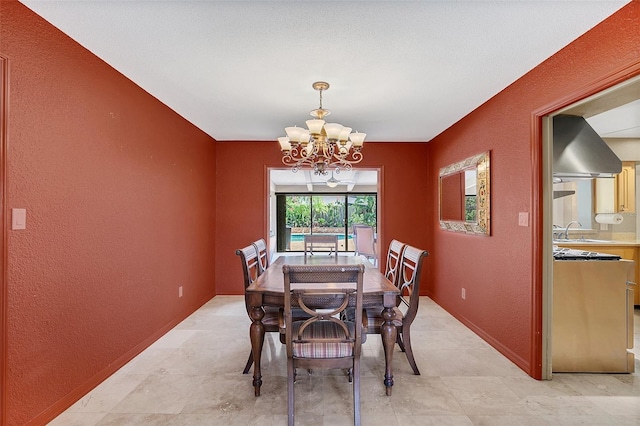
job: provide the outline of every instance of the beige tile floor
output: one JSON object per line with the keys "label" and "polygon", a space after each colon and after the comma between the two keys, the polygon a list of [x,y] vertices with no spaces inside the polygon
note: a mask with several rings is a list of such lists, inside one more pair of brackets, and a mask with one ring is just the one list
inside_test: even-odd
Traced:
{"label": "beige tile floor", "polygon": [[[379,336],[370,336],[363,348],[362,369],[362,425],[640,425],[640,311],[635,311],[636,374],[554,374],[552,381],[535,381],[428,298],[422,297],[418,317],[412,327],[415,353],[421,376],[413,375],[404,355],[397,347],[393,360],[395,384],[392,396],[386,397],[382,380],[384,360]],[[241,375],[249,350],[248,321],[242,296],[217,296],[50,423],[55,426],[94,425],[286,425],[286,361],[282,346],[274,334],[266,334],[263,358],[263,379],[262,396],[254,398],[250,375]],[[351,386],[340,371],[328,372],[317,371],[311,376],[301,371],[296,386],[296,420],[298,425],[352,425]]]}

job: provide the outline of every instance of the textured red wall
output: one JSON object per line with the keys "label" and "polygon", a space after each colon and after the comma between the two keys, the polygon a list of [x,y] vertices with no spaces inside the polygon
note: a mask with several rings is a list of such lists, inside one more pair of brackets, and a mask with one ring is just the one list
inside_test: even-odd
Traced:
{"label": "textured red wall", "polygon": [[[535,361],[540,355],[540,348],[535,346],[534,324],[541,283],[534,278],[541,264],[534,264],[535,254],[541,259],[541,246],[534,246],[534,227],[518,227],[518,212],[535,212],[538,207],[532,204],[538,182],[534,181],[536,162],[535,152],[540,152],[541,140],[532,141],[532,117],[534,112],[550,104],[577,101],[571,97],[578,93],[583,97],[591,95],[583,89],[625,68],[640,64],[640,2],[634,1],[537,67],[429,143],[430,181],[429,194],[437,192],[437,173],[439,168],[480,152],[491,150],[491,237],[470,236],[435,230],[431,243],[437,249],[432,253],[433,267],[429,269],[429,293],[435,301],[478,333],[534,377],[540,377],[541,370]],[[432,228],[437,229],[436,208],[434,204]],[[461,299],[461,286],[466,288],[466,300]],[[541,223],[541,217],[531,217],[531,223]]]}
{"label": "textured red wall", "polygon": [[[107,372],[163,330],[214,294],[212,276],[220,294],[242,294],[239,264],[233,251],[266,232],[266,167],[280,165],[276,143],[217,143],[214,154],[212,140],[16,2],[1,1],[0,6],[0,51],[10,62],[10,106],[7,169],[7,206],[28,208],[27,231],[9,231],[7,403],[9,424],[22,424],[40,415],[43,420]],[[394,237],[431,251],[426,265],[429,291],[438,302],[485,337],[528,372],[534,373],[531,327],[533,252],[532,228],[517,227],[517,212],[532,210],[531,112],[622,68],[640,62],[640,5],[637,0],[560,52],[427,145],[370,143],[365,147],[366,167],[383,167],[381,247]],[[442,166],[487,149],[492,150],[492,237],[484,238],[441,232],[437,226],[437,170]],[[233,162],[243,155],[249,167],[239,171]],[[185,283],[185,298],[177,300],[177,284]],[[465,303],[459,297],[462,284],[468,289]]]}
{"label": "textured red wall", "polygon": [[[216,246],[216,286],[218,294],[243,294],[243,285],[240,262],[234,251],[261,237],[267,238],[266,210],[268,190],[266,185],[267,167],[282,167],[280,151],[276,141],[262,142],[216,142],[217,197]],[[378,228],[381,238],[382,256],[386,255],[389,242],[394,238],[430,251],[428,233],[430,206],[438,203],[428,195],[426,160],[427,144],[423,143],[365,143],[364,158],[361,167],[382,168],[382,187],[379,199],[381,220]],[[238,158],[242,158],[242,164],[249,166],[240,168],[236,162]],[[428,270],[429,258],[423,268]]]}
{"label": "textured red wall", "polygon": [[[214,295],[215,171],[215,141],[19,3],[3,1],[0,7],[0,53],[8,57],[10,71],[7,168],[7,208],[27,208],[27,230],[8,232],[7,413],[8,425],[44,422],[73,401]],[[178,299],[178,285],[184,286],[184,296]]]}

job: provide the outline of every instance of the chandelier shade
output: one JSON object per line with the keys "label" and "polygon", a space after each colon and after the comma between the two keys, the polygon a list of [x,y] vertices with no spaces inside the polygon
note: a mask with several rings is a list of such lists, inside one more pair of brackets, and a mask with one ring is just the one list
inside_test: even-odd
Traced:
{"label": "chandelier shade", "polygon": [[294,172],[302,168],[312,168],[315,175],[326,175],[330,169],[338,173],[342,170],[351,170],[353,165],[363,160],[362,150],[366,133],[352,132],[352,128],[336,123],[327,123],[324,118],[330,115],[330,111],[323,108],[322,103],[322,93],[329,88],[329,84],[325,82],[316,82],[311,86],[320,93],[320,101],[319,108],[311,111],[310,115],[315,118],[306,121],[307,129],[295,126],[285,128],[286,136],[278,138],[282,155],[282,160],[284,164],[291,167]]}

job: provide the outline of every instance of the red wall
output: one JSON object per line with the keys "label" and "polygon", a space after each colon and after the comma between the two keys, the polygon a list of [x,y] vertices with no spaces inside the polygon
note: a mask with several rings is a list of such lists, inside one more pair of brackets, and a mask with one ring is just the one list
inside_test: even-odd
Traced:
{"label": "red wall", "polygon": [[[279,167],[280,158],[276,142],[217,143],[17,2],[0,1],[0,54],[9,57],[9,105],[6,195],[8,208],[27,208],[27,230],[8,232],[6,344],[6,412],[1,413],[7,424],[42,423],[66,407],[215,293],[214,282],[219,294],[242,294],[242,279],[235,250],[266,234],[266,167]],[[366,143],[364,167],[382,167],[381,210],[381,248],[394,237],[430,251],[425,270],[429,295],[532,375],[538,374],[534,311],[538,288],[535,258],[540,250],[534,227],[518,227],[518,212],[536,212],[539,141],[532,141],[532,112],[563,99],[570,102],[577,93],[620,70],[640,63],[640,3],[634,1],[583,37],[568,46],[428,144]],[[476,237],[440,231],[437,224],[437,172],[443,166],[484,150],[492,150],[492,237]],[[185,285],[184,298],[177,299],[177,286]],[[234,162],[239,158],[252,167],[239,168]],[[466,301],[460,299],[460,286],[466,287]],[[531,224],[539,224],[541,218],[531,215]]]}
{"label": "red wall", "polygon": [[[534,112],[554,104],[559,107],[576,101],[611,83],[611,76],[626,69],[637,74],[640,70],[640,2],[634,1],[537,67],[429,143],[428,157],[430,162],[429,193],[437,192],[437,175],[439,168],[480,152],[491,150],[491,237],[470,236],[436,230],[437,207],[433,204],[431,228],[435,230],[430,243],[435,249],[432,255],[432,266],[429,270],[429,294],[438,303],[474,330],[535,378],[540,377],[541,369],[538,360],[541,353],[538,321],[541,285],[540,206],[535,202],[541,194],[540,141],[539,121],[533,120]],[[531,227],[518,226],[518,212],[530,212]],[[461,299],[461,286],[466,288],[466,300]]]}
{"label": "red wall", "polygon": [[[26,230],[8,232],[6,345],[6,411],[3,415],[8,425],[41,424],[69,405],[170,328],[215,295],[214,283],[215,179],[215,141],[19,3],[2,1],[0,8],[0,53],[9,59],[9,104],[6,167],[6,208],[27,208]],[[178,299],[178,285],[184,286],[184,296]]]}
{"label": "red wall", "polygon": [[[216,156],[217,188],[216,255],[216,285],[218,294],[243,294],[241,264],[234,251],[261,237],[267,238],[267,167],[283,167],[278,143],[274,141],[262,142],[218,142]],[[431,251],[428,235],[431,211],[430,206],[438,203],[430,194],[427,179],[426,159],[427,143],[365,143],[364,159],[360,166],[368,168],[382,168],[382,179],[379,200],[380,219],[378,232],[381,238],[382,255],[385,256],[390,241],[395,238],[409,244]],[[251,167],[241,167],[235,162],[241,157],[243,164]],[[430,261],[428,257],[423,269],[428,269]]]}

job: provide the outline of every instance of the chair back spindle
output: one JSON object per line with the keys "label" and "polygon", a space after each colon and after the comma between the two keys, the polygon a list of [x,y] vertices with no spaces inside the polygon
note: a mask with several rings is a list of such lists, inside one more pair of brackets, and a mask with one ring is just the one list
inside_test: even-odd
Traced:
{"label": "chair back spindle", "polygon": [[398,285],[398,272],[400,264],[402,252],[406,244],[394,239],[390,243],[385,271],[385,277],[390,281],[396,286]]}
{"label": "chair back spindle", "polygon": [[420,282],[420,278],[422,263],[422,259],[428,255],[426,251],[410,246],[406,246],[402,254],[402,259],[398,276],[398,282],[397,286],[401,292],[398,298],[398,306],[403,303],[406,310],[404,313],[404,322],[412,322],[417,314],[419,302]]}
{"label": "chair back spindle", "polygon": [[268,268],[270,261],[265,240],[263,239],[259,239],[252,243],[256,251],[258,257],[258,261],[259,275],[260,275]]}

